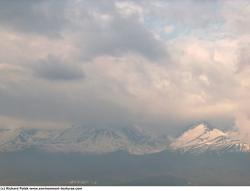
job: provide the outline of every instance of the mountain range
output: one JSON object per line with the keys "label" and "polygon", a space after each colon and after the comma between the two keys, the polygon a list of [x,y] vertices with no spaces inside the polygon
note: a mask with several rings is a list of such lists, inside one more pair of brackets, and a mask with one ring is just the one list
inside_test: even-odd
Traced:
{"label": "mountain range", "polygon": [[171,140],[171,142],[167,135],[157,136],[137,128],[126,127],[116,128],[95,128],[73,127],[61,130],[20,128],[18,129],[0,129],[0,152],[7,152],[20,151],[32,148],[49,152],[65,152],[63,153],[74,152],[88,154],[98,154],[109,153],[119,151],[125,151],[133,155],[139,155],[157,153],[165,150],[182,153],[190,153],[195,154],[211,152],[221,153],[224,152],[250,152],[250,148],[249,144],[243,142],[240,137],[238,132],[234,131],[229,131],[225,132],[216,128],[213,128],[205,123],[201,123],[190,128],[178,137]]}

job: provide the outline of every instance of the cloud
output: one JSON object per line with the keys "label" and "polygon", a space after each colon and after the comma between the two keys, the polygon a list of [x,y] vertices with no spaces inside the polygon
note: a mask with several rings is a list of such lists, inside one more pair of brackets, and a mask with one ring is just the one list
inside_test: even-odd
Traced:
{"label": "cloud", "polygon": [[220,14],[220,1],[214,0],[215,1],[203,0],[177,0],[173,1],[169,0],[168,1],[160,0],[154,1],[135,1],[140,5],[144,7],[146,18],[157,21],[156,22],[164,25],[169,24],[177,26],[184,30],[188,28],[189,30],[213,27],[220,23],[221,19]]}
{"label": "cloud", "polygon": [[248,0],[243,0],[237,1],[229,0],[222,4],[222,9],[221,14],[224,21],[225,29],[232,34],[236,34],[245,35],[250,33],[250,29],[249,18],[248,20],[250,13],[250,4]]}
{"label": "cloud", "polygon": [[172,33],[174,31],[174,27],[170,25],[164,27],[164,32],[167,33]]}
{"label": "cloud", "polygon": [[35,75],[36,75],[39,77],[49,80],[57,81],[64,80],[76,80],[84,78],[84,75],[82,70],[80,66],[75,64],[66,62],[62,60],[59,58],[49,55],[47,58],[48,59],[38,61],[34,66]]}
{"label": "cloud", "polygon": [[[138,54],[152,60],[159,60],[166,56],[166,47],[164,43],[156,39],[151,31],[146,28],[141,20],[141,15],[142,9],[138,5],[124,2],[114,3],[111,0],[108,4],[108,12],[107,9],[107,5],[102,7],[99,3],[81,6],[80,6],[84,11],[79,14],[81,15],[80,19],[84,18],[82,22],[77,22],[79,31],[75,39],[77,45],[78,45],[81,52],[79,52],[83,59],[92,59],[96,57],[105,55],[116,56],[120,56],[128,54]],[[140,14],[136,13],[140,10]]]}
{"label": "cloud", "polygon": [[237,72],[241,72],[246,69],[250,66],[250,54],[249,56],[250,48],[250,44],[249,46],[250,39],[245,39],[247,40],[246,42],[242,42],[242,43],[238,51],[238,55],[237,59],[238,57],[237,68]]}
{"label": "cloud", "polygon": [[155,129],[160,128],[169,132],[176,133],[191,123],[204,120],[211,122],[216,126],[231,127],[234,122],[245,132],[247,125],[242,125],[248,115],[250,78],[249,59],[248,55],[250,38],[247,32],[248,4],[244,1],[202,1],[196,0],[174,1],[77,1],[29,0],[24,2],[14,1],[0,1],[0,36],[1,40],[0,55],[0,117],[8,119],[6,123],[13,121],[13,124],[44,124],[55,123],[76,124],[85,124],[89,126],[104,126],[135,125]]}
{"label": "cloud", "polygon": [[85,27],[89,29],[87,31],[83,31],[84,35],[82,40],[82,44],[83,52],[86,57],[94,57],[103,55],[107,55],[118,56],[133,53],[142,55],[150,59],[154,60],[162,58],[165,54],[165,52],[163,44],[155,39],[152,34],[145,29],[141,24],[135,21],[122,18],[118,19],[117,18],[108,24],[104,26],[100,27],[100,24],[96,24],[95,26]]}
{"label": "cloud", "polygon": [[116,2],[112,1],[105,3],[98,1],[69,1],[65,0],[59,1],[49,0],[41,1],[43,0],[34,1],[30,0],[23,2],[5,0],[0,2],[0,28],[8,29],[10,30],[27,34],[35,34],[45,36],[52,38],[56,37],[64,38],[69,32],[73,37],[77,32],[76,41],[80,49],[80,53],[87,59],[100,55],[120,55],[129,53],[142,54],[150,59],[157,59],[165,55],[165,49],[164,44],[155,39],[153,35],[140,21],[140,15],[134,13],[140,8],[134,4],[125,6],[126,12],[130,12],[134,14],[127,14],[124,17],[124,6],[116,6]]}
{"label": "cloud", "polygon": [[63,0],[62,1],[46,0],[34,0],[36,1],[30,0],[23,1],[13,0],[15,1],[2,0],[0,3],[0,26],[6,28],[19,31],[25,33],[31,33],[52,36],[59,36],[62,29],[70,22],[67,18],[67,14],[65,13],[67,6],[67,1]]}

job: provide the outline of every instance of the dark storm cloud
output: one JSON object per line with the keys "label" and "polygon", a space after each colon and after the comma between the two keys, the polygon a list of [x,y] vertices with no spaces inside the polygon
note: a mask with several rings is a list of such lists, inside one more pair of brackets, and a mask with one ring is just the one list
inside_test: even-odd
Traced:
{"label": "dark storm cloud", "polygon": [[60,59],[53,56],[48,56],[48,58],[44,60],[41,60],[36,63],[34,67],[35,73],[35,75],[37,75],[42,78],[49,80],[73,80],[82,79],[84,76],[83,72],[80,66],[70,63],[64,61]]}

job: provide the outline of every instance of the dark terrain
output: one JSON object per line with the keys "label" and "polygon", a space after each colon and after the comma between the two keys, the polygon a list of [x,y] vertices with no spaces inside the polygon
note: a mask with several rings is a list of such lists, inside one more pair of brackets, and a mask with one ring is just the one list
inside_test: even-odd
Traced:
{"label": "dark terrain", "polygon": [[74,153],[69,154],[49,153],[40,152],[31,150],[8,153],[0,153],[0,184],[5,185],[95,185],[181,185],[250,185],[250,155],[242,153],[236,154],[231,153],[219,155],[215,154],[191,155],[186,154],[184,155],[167,151],[155,154],[145,155],[140,156],[130,155],[125,152],[118,152],[102,155],[85,155]]}

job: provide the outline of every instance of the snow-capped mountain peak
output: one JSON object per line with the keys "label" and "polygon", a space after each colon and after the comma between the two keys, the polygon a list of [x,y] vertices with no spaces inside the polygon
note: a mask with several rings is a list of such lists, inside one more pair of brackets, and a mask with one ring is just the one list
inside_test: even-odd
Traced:
{"label": "snow-capped mountain peak", "polygon": [[202,135],[206,134],[210,131],[207,125],[206,125],[202,123],[202,124],[197,125],[190,129],[185,132],[184,133],[180,138],[180,141],[188,142],[193,140]]}
{"label": "snow-capped mountain peak", "polygon": [[213,152],[248,152],[250,151],[250,147],[247,143],[242,142],[240,138],[236,136],[232,136],[232,134],[228,132],[224,132],[221,130],[215,128],[211,128],[211,127],[204,123],[198,125],[193,127],[185,132],[179,137],[177,138],[171,143],[170,148],[177,151],[194,153]]}

